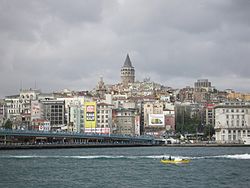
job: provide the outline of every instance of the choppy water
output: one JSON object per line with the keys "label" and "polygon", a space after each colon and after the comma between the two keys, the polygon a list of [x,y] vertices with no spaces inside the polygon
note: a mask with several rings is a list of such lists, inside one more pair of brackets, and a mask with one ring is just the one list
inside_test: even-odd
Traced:
{"label": "choppy water", "polygon": [[[123,187],[219,187],[250,187],[250,147],[243,147],[221,148],[217,147],[213,148],[207,147],[182,148],[178,147],[174,148],[162,147],[141,147],[139,148],[92,148],[70,149],[29,150],[18,150],[0,151],[0,187],[32,187]],[[165,155],[170,155],[174,157],[180,157],[192,160],[189,164],[168,165],[160,163],[160,159]]]}

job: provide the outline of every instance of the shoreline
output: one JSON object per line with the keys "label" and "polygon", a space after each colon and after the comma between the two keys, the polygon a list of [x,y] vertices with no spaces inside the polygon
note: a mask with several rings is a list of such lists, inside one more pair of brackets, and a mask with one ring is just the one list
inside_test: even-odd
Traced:
{"label": "shoreline", "polygon": [[11,150],[30,149],[58,149],[77,148],[103,148],[122,147],[250,147],[250,145],[244,144],[166,144],[162,145],[142,144],[44,144],[42,145],[0,145],[0,150]]}

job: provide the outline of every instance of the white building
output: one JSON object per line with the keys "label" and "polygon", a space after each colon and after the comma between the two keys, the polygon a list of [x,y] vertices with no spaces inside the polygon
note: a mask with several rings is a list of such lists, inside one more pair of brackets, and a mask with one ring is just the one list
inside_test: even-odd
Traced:
{"label": "white building", "polygon": [[68,107],[68,131],[71,132],[79,132],[77,133],[83,132],[84,126],[84,109],[83,105],[79,104],[70,104]]}
{"label": "white building", "polygon": [[230,102],[226,103],[215,106],[215,131],[216,141],[219,143],[239,143],[243,142],[246,138],[250,136],[250,104],[235,102],[233,103]]}
{"label": "white building", "polygon": [[7,119],[11,119],[16,118],[16,116],[20,115],[21,109],[21,105],[19,99],[19,95],[12,95],[14,96],[9,96],[5,97],[6,113]]}
{"label": "white building", "polygon": [[112,125],[112,110],[113,106],[112,104],[102,103],[98,103],[97,106],[97,127],[96,132],[99,133],[105,134],[109,134],[111,133]]}

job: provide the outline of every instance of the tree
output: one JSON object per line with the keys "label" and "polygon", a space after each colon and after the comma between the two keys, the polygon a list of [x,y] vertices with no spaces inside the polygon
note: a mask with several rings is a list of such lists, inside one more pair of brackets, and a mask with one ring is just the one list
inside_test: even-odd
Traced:
{"label": "tree", "polygon": [[199,113],[193,113],[195,114],[191,115],[191,109],[189,109],[185,107],[179,107],[178,111],[177,109],[176,124],[176,133],[182,133],[180,134],[190,133],[192,134],[197,133],[198,130],[201,123],[201,118]]}
{"label": "tree", "polygon": [[214,133],[215,135],[215,130],[213,126],[209,124],[210,125],[206,125],[204,129],[204,136],[210,139],[213,135]]}
{"label": "tree", "polygon": [[12,122],[9,118],[5,123],[3,127],[6,129],[12,129]]}

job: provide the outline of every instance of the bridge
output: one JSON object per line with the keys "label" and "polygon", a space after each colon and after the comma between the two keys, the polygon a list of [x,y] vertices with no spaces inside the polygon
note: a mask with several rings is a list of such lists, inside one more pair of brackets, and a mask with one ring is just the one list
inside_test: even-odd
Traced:
{"label": "bridge", "polygon": [[154,138],[146,136],[133,136],[121,135],[89,134],[77,133],[71,132],[73,133],[67,132],[44,132],[40,131],[18,130],[10,130],[2,129],[0,132],[0,149],[1,149],[11,146],[20,147],[26,145],[30,146],[34,146],[34,148],[39,145],[39,147],[46,146],[54,147],[58,146],[70,146],[74,147],[79,146],[117,146],[121,145],[123,146],[130,145],[128,146],[151,145],[157,145],[158,143]]}

